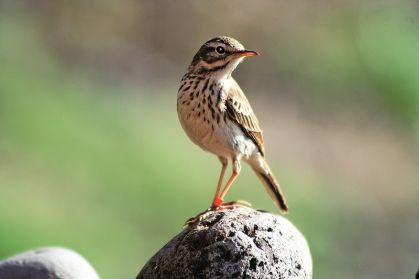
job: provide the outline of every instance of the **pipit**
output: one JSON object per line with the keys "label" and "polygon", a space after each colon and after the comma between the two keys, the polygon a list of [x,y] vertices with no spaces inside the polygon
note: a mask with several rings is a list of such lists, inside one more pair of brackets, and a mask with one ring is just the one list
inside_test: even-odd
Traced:
{"label": "pipit", "polygon": [[[256,51],[247,50],[237,40],[224,36],[211,39],[203,44],[195,55],[186,73],[181,80],[177,98],[177,111],[181,125],[190,139],[204,150],[216,155],[220,160],[222,167],[214,198],[210,209],[213,210],[231,205],[232,203],[223,204],[223,200],[229,188],[240,173],[242,159],[250,165],[264,185],[267,191],[281,210],[286,212],[288,208],[279,184],[272,173],[265,158],[264,141],[259,123],[244,93],[231,75],[234,70],[244,58],[259,55]],[[223,188],[221,188],[228,163],[228,159],[231,159],[233,168],[232,174]]]}

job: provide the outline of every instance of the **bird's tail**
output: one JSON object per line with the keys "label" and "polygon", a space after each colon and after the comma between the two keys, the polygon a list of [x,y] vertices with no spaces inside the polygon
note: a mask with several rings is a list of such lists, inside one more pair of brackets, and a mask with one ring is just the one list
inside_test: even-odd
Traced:
{"label": "bird's tail", "polygon": [[249,162],[251,166],[264,185],[267,191],[280,209],[284,212],[288,212],[288,207],[284,196],[282,192],[279,184],[275,178],[266,161],[262,156],[261,156],[256,159],[252,160]]}

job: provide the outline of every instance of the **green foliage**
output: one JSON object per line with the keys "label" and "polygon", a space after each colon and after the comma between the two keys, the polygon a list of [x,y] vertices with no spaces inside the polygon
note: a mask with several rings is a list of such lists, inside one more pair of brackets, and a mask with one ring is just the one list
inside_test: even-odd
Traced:
{"label": "green foliage", "polygon": [[302,26],[285,41],[281,41],[283,52],[292,54],[284,58],[279,52],[277,58],[277,67],[287,68],[291,73],[293,83],[297,84],[303,88],[304,98],[310,100],[311,105],[315,104],[320,106],[331,103],[333,107],[352,113],[351,109],[358,105],[362,107],[364,111],[381,111],[381,116],[387,120],[396,119],[405,127],[414,132],[419,132],[419,57],[417,53],[419,46],[419,28],[416,9],[409,4],[403,2],[397,3],[382,3],[382,5],[363,5],[350,8],[344,11],[322,11],[322,19],[316,21],[309,28]]}

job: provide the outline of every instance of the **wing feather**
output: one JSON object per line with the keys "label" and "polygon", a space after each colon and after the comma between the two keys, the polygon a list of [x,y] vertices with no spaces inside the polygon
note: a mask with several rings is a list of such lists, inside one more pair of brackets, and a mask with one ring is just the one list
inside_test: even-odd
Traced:
{"label": "wing feather", "polygon": [[233,121],[238,124],[241,129],[245,135],[249,137],[255,144],[258,148],[261,154],[264,155],[264,142],[261,127],[260,129],[259,123],[246,97],[237,83],[234,81],[230,88],[225,102],[227,115]]}

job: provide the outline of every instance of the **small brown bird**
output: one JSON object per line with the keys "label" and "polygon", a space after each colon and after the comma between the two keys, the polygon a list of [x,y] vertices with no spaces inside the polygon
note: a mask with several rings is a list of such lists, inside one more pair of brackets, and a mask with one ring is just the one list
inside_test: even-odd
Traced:
{"label": "small brown bird", "polygon": [[[237,40],[223,36],[212,39],[203,44],[194,57],[186,73],[183,77],[178,91],[177,104],[178,117],[183,128],[191,140],[203,149],[218,156],[222,167],[211,209],[222,208],[224,196],[240,172],[242,159],[249,164],[263,183],[268,192],[282,211],[286,212],[288,208],[279,184],[273,175],[265,159],[264,141],[258,121],[246,97],[236,81],[232,78],[231,74],[237,66],[244,58],[259,55],[254,51],[246,50]],[[232,161],[233,171],[223,189],[221,188],[229,157]]]}

